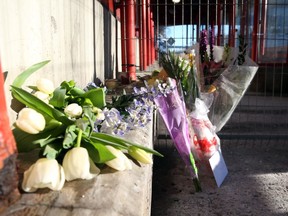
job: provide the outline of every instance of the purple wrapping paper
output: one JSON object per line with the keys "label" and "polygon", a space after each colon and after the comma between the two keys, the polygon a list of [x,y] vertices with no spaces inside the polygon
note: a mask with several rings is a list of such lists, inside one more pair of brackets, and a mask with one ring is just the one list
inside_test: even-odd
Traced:
{"label": "purple wrapping paper", "polygon": [[[188,127],[188,123],[186,115],[186,110],[184,102],[182,101],[176,87],[172,92],[165,96],[164,95],[160,95],[154,98],[154,101],[158,108],[158,110],[164,122],[173,141],[178,152],[188,168],[193,178],[198,178],[197,173],[197,168],[195,167],[194,160],[191,150],[189,131]],[[175,82],[172,82],[173,85],[176,85]]]}

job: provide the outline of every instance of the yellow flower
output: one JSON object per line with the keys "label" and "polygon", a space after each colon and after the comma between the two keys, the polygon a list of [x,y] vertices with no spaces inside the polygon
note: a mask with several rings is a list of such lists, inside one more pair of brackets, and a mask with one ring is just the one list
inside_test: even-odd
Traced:
{"label": "yellow flower", "polygon": [[26,132],[30,134],[36,134],[43,130],[44,130],[46,122],[44,116],[33,109],[29,108],[23,108],[19,113],[16,122],[15,122],[17,127]]}
{"label": "yellow flower", "polygon": [[97,176],[100,172],[100,171],[89,157],[88,152],[85,148],[81,147],[74,147],[74,148],[68,151],[65,155],[63,161],[63,166],[65,174],[65,177],[67,181],[71,181],[75,179],[91,179]]}
{"label": "yellow flower", "polygon": [[29,169],[24,172],[24,178],[22,184],[22,189],[26,192],[33,192],[37,190],[39,188],[49,188],[52,190],[60,190],[63,188],[65,180],[65,175],[62,166],[54,159],[42,158],[37,160],[35,164],[31,165]]}
{"label": "yellow flower", "polygon": [[140,162],[144,163],[145,164],[153,164],[153,161],[151,155],[150,155],[145,151],[141,149],[134,146],[131,146],[128,151],[129,155],[130,155],[135,159]]}
{"label": "yellow flower", "polygon": [[105,164],[116,170],[121,171],[128,170],[132,169],[132,164],[131,162],[122,151],[111,146],[107,145],[106,144],[106,148],[117,158],[115,158],[109,161],[105,162]]}
{"label": "yellow flower", "polygon": [[40,78],[42,79],[38,79],[36,82],[36,85],[39,91],[43,92],[44,93],[49,94],[53,93],[54,89],[55,89],[54,86],[53,82],[47,79],[43,78]]}

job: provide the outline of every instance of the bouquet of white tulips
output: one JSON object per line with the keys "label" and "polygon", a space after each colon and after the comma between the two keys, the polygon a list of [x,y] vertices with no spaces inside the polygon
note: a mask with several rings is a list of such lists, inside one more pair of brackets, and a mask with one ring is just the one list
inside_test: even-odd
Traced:
{"label": "bouquet of white tulips", "polygon": [[[105,93],[105,89],[103,85],[99,87],[90,84],[86,89],[78,88],[73,80],[62,82],[60,86],[56,88],[50,80],[45,79],[41,79],[36,82],[36,86],[29,86],[31,92],[26,91],[22,87],[27,78],[36,71],[48,63],[50,61],[45,61],[34,65],[23,72],[16,78],[11,86],[12,97],[26,106],[19,111],[13,132],[16,140],[17,146],[19,152],[27,152],[36,149],[40,149],[41,154],[39,159],[25,172],[22,187],[24,191],[29,192],[35,191],[39,188],[49,188],[53,190],[61,190],[64,184],[65,180],[70,181],[76,179],[90,179],[100,174],[100,169],[96,166],[99,164],[105,164],[119,171],[132,168],[131,160],[127,158],[126,153],[140,162],[148,164],[152,162],[151,154],[162,156],[161,154],[154,150],[118,137],[131,127],[136,127],[134,119],[143,119],[144,114],[140,112],[135,114],[136,95],[132,101],[133,111],[133,118],[129,114],[129,108],[126,109],[125,116],[118,110],[106,104]],[[128,124],[133,122],[132,126]]]}

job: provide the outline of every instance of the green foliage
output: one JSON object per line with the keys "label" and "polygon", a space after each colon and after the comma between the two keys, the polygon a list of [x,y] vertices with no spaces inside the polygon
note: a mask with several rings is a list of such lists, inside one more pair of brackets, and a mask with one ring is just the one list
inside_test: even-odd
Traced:
{"label": "green foliage", "polygon": [[31,75],[38,70],[44,66],[51,61],[49,60],[45,61],[44,61],[33,65],[24,71],[19,75],[16,78],[12,84],[12,86],[19,87],[19,89],[30,75]]}
{"label": "green foliage", "polygon": [[246,52],[248,44],[245,41],[245,39],[243,35],[239,35],[239,50],[237,59],[238,61],[238,65],[243,65],[245,61]]}
{"label": "green foliage", "polygon": [[[92,111],[94,106],[101,109],[106,106],[105,92],[103,88],[96,88],[90,89],[86,92],[76,86],[74,80],[62,82],[60,86],[55,89],[48,104],[39,99],[27,91],[21,88],[24,83],[30,75],[48,63],[50,61],[45,61],[32,66],[20,74],[14,81],[11,87],[12,96],[18,101],[42,114],[45,118],[46,122],[45,130],[37,134],[29,134],[17,128],[12,129],[17,145],[18,152],[26,152],[41,148],[41,153],[46,157],[61,160],[64,154],[67,150],[80,145],[88,150],[90,158],[96,163],[103,163],[116,157],[104,146],[111,145],[120,149],[127,149],[131,145],[136,146],[150,153],[160,156],[163,156],[156,151],[128,141],[115,136],[101,133],[93,132],[96,119],[96,114]],[[77,119],[71,119],[65,115],[64,110],[66,106],[71,103],[77,103],[83,108],[83,114]],[[124,111],[127,101],[133,100],[129,96],[125,96],[115,104],[118,108],[121,107]],[[32,86],[31,89],[36,90],[38,89]],[[114,102],[118,100],[114,99]],[[109,106],[114,106],[114,104]]]}
{"label": "green foliage", "polygon": [[165,71],[167,72],[168,76],[174,79],[181,84],[181,87],[183,91],[186,104],[194,104],[194,100],[198,97],[199,97],[199,85],[195,68],[193,65],[193,63],[183,59],[174,53],[170,52],[168,54],[162,53],[161,52],[160,59],[161,63]]}

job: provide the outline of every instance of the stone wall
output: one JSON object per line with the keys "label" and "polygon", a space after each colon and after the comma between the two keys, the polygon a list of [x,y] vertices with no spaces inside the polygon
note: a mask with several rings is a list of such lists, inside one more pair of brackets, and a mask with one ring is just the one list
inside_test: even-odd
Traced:
{"label": "stone wall", "polygon": [[[9,88],[15,77],[25,69],[34,64],[46,60],[51,60],[51,62],[38,72],[32,75],[27,84],[32,85],[39,77],[43,77],[51,79],[57,87],[63,80],[75,80],[78,86],[83,87],[97,76],[102,80],[116,77],[116,27],[120,28],[118,22],[111,13],[96,0],[40,0],[0,0],[0,57],[2,64],[3,71],[8,71],[8,75],[5,83],[5,89],[9,116],[12,123],[15,118],[15,112],[9,107],[11,99]],[[110,54],[109,58],[104,57]],[[104,33],[109,31],[109,35]]]}

